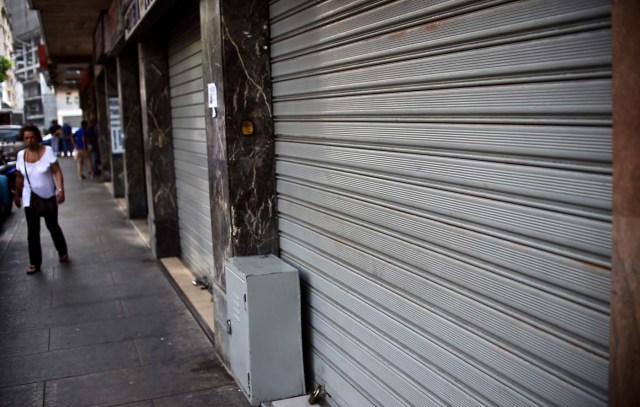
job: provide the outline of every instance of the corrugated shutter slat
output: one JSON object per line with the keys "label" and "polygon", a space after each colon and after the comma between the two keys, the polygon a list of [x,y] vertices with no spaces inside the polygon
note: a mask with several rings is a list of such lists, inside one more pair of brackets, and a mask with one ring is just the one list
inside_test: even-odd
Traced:
{"label": "corrugated shutter slat", "polygon": [[202,65],[202,46],[198,21],[183,25],[173,33],[169,46],[169,61],[171,108],[177,196],[178,216],[180,230],[181,258],[194,274],[213,278],[213,247],[212,240],[206,138],[204,118],[204,89]]}
{"label": "corrugated shutter slat", "polygon": [[279,2],[271,2],[273,105],[276,139],[276,165],[281,257],[300,269],[308,312],[305,328],[313,381],[326,385],[331,405],[486,405],[513,406],[528,405],[603,406],[607,404],[610,308],[612,150],[611,131],[611,54],[610,3],[605,0],[539,0],[507,1],[423,0],[408,2],[346,0]]}

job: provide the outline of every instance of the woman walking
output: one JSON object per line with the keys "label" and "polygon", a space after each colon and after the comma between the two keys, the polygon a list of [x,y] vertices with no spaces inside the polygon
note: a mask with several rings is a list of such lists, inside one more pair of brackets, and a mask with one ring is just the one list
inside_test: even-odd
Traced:
{"label": "woman walking", "polygon": [[[36,125],[27,124],[20,130],[20,135],[27,147],[18,153],[16,167],[18,171],[16,179],[16,190],[14,201],[17,207],[24,205],[28,229],[28,244],[30,264],[26,274],[33,274],[41,271],[42,253],[40,242],[40,216],[45,217],[45,223],[50,233],[61,262],[67,262],[69,259],[66,242],[62,231],[58,223],[58,210],[57,205],[65,201],[63,175],[56,156],[50,147],[40,145],[42,138],[41,132]],[[46,201],[50,209],[41,215],[39,205],[35,205],[40,201]]]}

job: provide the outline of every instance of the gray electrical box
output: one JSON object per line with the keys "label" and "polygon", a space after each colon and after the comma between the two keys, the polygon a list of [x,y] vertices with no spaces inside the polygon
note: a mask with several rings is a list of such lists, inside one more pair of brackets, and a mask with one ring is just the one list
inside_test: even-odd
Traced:
{"label": "gray electrical box", "polygon": [[277,257],[270,255],[232,258],[225,263],[226,275],[229,338],[230,346],[230,363],[233,374],[251,404],[255,405],[264,402],[305,394],[301,331],[300,292],[298,271]]}

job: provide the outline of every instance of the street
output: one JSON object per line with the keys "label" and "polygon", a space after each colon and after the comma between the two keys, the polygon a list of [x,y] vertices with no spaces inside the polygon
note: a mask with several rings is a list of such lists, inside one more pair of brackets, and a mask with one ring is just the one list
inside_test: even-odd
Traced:
{"label": "street", "polygon": [[59,219],[68,243],[71,263],[61,265],[43,221],[41,235],[44,260],[41,273],[28,275],[27,231],[23,211],[15,208],[0,231],[0,402],[0,406],[83,406],[87,405],[170,406],[247,406],[245,398],[215,356],[213,345],[186,307],[143,241],[104,184],[93,180],[77,180],[74,162],[71,158],[60,159],[65,178],[66,202],[60,206]]}

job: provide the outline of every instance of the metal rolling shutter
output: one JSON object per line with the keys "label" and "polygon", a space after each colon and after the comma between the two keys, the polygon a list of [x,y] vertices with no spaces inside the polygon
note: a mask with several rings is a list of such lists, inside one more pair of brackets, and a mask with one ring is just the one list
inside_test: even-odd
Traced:
{"label": "metal rolling shutter", "polygon": [[181,251],[181,260],[196,274],[213,278],[213,252],[210,210],[207,151],[204,115],[204,89],[202,65],[202,49],[199,24],[196,19],[194,23],[186,25],[184,29],[175,31],[169,45],[169,65],[173,139]]}
{"label": "metal rolling shutter", "polygon": [[458,1],[280,1],[271,2],[272,61],[281,257],[300,268],[307,309],[306,332],[312,381],[326,385],[332,404],[359,406],[496,405],[505,406],[549,405],[584,406],[607,405],[611,229],[611,74],[609,1],[596,0]]}

